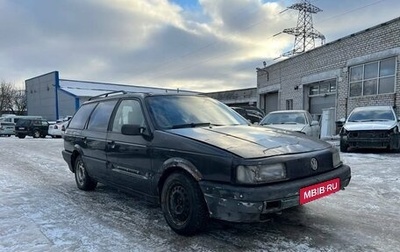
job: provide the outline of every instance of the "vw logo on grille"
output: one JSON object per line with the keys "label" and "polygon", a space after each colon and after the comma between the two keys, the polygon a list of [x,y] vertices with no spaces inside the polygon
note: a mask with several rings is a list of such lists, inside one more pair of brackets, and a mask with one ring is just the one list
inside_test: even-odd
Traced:
{"label": "vw logo on grille", "polygon": [[316,171],[318,168],[318,162],[316,158],[312,158],[310,162],[312,170]]}

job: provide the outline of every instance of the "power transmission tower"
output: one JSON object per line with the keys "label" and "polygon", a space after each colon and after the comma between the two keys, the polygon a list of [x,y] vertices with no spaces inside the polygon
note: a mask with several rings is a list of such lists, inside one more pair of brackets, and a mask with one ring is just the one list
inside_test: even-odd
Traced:
{"label": "power transmission tower", "polygon": [[[299,12],[297,23],[297,26],[294,28],[288,28],[283,30],[283,32],[295,36],[294,49],[283,54],[282,55],[283,57],[287,57],[302,53],[306,51],[315,47],[315,39],[321,39],[321,45],[323,45],[325,41],[325,36],[314,28],[313,25],[312,15],[322,11],[321,9],[311,4],[309,0],[301,0],[301,2],[294,4],[286,9],[291,9],[298,10]],[[281,33],[275,34],[277,35]]]}

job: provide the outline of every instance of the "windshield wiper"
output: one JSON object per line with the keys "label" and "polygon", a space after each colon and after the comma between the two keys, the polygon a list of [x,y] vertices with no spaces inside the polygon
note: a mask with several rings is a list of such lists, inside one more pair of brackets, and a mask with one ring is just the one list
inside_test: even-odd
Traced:
{"label": "windshield wiper", "polygon": [[366,120],[360,120],[360,122],[366,122],[381,121],[391,121],[387,119],[368,119]]}
{"label": "windshield wiper", "polygon": [[173,124],[172,129],[184,128],[188,128],[201,127],[209,126],[212,124],[210,123],[188,123],[186,124],[182,124],[174,125]]}

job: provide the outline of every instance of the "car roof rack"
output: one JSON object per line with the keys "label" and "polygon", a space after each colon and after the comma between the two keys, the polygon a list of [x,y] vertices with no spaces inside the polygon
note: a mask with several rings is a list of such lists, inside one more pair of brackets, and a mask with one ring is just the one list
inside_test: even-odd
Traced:
{"label": "car roof rack", "polygon": [[110,95],[123,94],[127,94],[127,92],[122,90],[118,91],[114,91],[110,92],[95,96],[89,98],[88,101],[90,101],[96,99],[108,97]]}

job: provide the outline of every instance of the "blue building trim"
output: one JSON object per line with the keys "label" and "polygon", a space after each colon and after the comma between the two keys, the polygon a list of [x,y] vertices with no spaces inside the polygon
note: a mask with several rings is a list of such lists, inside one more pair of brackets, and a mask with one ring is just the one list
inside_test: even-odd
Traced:
{"label": "blue building trim", "polygon": [[56,111],[56,120],[59,119],[59,107],[58,94],[58,90],[60,86],[59,83],[59,72],[57,71],[53,72],[55,73],[55,99],[56,107],[55,105]]}
{"label": "blue building trim", "polygon": [[80,105],[80,101],[79,97],[76,97],[75,100],[75,111],[77,111],[79,109]]}
{"label": "blue building trim", "polygon": [[75,112],[79,109],[80,105],[80,97],[73,94],[65,90],[60,87],[59,90],[61,92],[73,97],[75,100]]}

